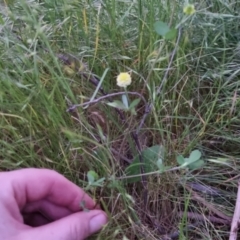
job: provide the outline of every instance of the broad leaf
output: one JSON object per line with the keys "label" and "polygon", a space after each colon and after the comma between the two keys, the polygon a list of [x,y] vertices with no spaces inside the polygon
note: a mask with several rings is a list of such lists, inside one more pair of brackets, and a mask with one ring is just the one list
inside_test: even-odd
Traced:
{"label": "broad leaf", "polygon": [[135,109],[136,108],[134,108],[130,110],[132,115],[137,115],[137,113]]}
{"label": "broad leaf", "polygon": [[125,105],[120,101],[119,100],[115,100],[115,101],[107,103],[107,105],[111,106],[112,107],[120,109],[125,110],[127,109]]}
{"label": "broad leaf", "polygon": [[164,37],[165,37],[165,39],[169,40],[173,40],[177,35],[177,29],[173,28],[174,29],[169,29],[171,30],[167,32]]}
{"label": "broad leaf", "polygon": [[91,184],[96,180],[98,179],[98,174],[94,171],[90,170],[91,171],[88,171],[87,175],[89,185],[90,184]]}
{"label": "broad leaf", "polygon": [[123,93],[122,98],[122,102],[127,109],[129,106],[128,99],[125,93],[124,95]]}
{"label": "broad leaf", "polygon": [[92,183],[91,186],[100,187],[102,187],[105,180],[105,176],[104,178],[102,178]]}
{"label": "broad leaf", "polygon": [[170,29],[167,24],[161,21],[158,21],[154,23],[154,28],[157,33],[162,36],[165,37],[165,36],[170,30]]}
{"label": "broad leaf", "polygon": [[184,160],[185,162],[180,166],[184,167],[188,167],[189,169],[189,165],[193,164],[194,163],[200,159],[193,159],[195,158],[192,159],[188,158],[184,158]]}
{"label": "broad leaf", "polygon": [[162,158],[159,158],[156,163],[157,166],[160,171],[160,172],[164,171],[165,167],[163,163],[163,162]]}
{"label": "broad leaf", "polygon": [[134,107],[138,105],[141,100],[142,99],[138,98],[134,100],[133,100],[130,105],[129,108],[129,109],[133,109]]}
{"label": "broad leaf", "polygon": [[[142,151],[142,158],[143,162],[141,164],[139,157],[139,155],[136,156],[131,164],[126,168],[125,172],[127,176],[129,176],[141,174],[141,166],[143,167],[144,173],[148,173],[154,171],[159,170],[159,159],[163,159],[164,157],[164,147],[161,145],[157,145],[150,147]],[[141,177],[134,177],[126,180],[127,183],[132,183],[136,182],[141,181]]]}
{"label": "broad leaf", "polygon": [[177,161],[179,165],[183,165],[185,162],[185,160],[183,156],[182,155],[178,155],[177,157]]}
{"label": "broad leaf", "polygon": [[188,165],[188,168],[191,170],[193,170],[201,168],[205,163],[202,159],[200,159]]}
{"label": "broad leaf", "polygon": [[195,161],[201,158],[201,152],[199,150],[195,150],[193,151],[192,151],[189,157],[189,158],[191,161]]}

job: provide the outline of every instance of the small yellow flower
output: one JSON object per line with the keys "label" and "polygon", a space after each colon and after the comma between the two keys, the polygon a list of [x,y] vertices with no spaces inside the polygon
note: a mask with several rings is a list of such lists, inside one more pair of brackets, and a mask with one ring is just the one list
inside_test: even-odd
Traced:
{"label": "small yellow flower", "polygon": [[196,12],[195,8],[193,4],[188,4],[183,8],[183,12],[187,15],[192,15]]}
{"label": "small yellow flower", "polygon": [[132,81],[131,78],[130,74],[126,72],[124,72],[120,73],[117,77],[117,85],[120,87],[126,87],[131,84]]}

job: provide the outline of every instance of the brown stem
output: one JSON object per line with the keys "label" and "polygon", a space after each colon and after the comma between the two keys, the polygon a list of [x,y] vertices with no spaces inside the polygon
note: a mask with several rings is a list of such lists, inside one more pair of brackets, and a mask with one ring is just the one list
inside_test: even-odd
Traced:
{"label": "brown stem", "polygon": [[[126,93],[124,92],[116,92],[118,93],[113,93],[105,95],[94,100],[86,102],[85,103],[72,105],[71,107],[67,109],[67,112],[75,110],[75,108],[79,107],[83,107],[88,105],[97,103],[105,99],[110,98],[110,99],[114,96],[122,95]],[[145,104],[145,106],[147,102],[146,101],[144,97],[140,94],[136,92],[128,92],[129,95],[136,95],[140,97],[143,101]]]}
{"label": "brown stem", "polygon": [[[195,213],[191,212],[189,212],[185,215],[187,215],[187,218],[200,221],[204,221],[207,220],[211,222],[220,224],[229,225],[231,224],[231,221],[229,220],[223,219],[213,216],[207,216],[203,214],[202,215],[200,214]],[[178,215],[179,216],[181,217],[184,216],[184,212],[179,212]]]}

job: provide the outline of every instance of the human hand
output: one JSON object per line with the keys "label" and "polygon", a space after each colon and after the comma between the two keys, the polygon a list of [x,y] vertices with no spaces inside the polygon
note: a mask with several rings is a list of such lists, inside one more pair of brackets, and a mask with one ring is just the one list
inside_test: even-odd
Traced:
{"label": "human hand", "polygon": [[[0,239],[5,240],[82,240],[100,229],[107,222],[107,218],[104,212],[100,210],[93,209],[95,205],[94,201],[81,189],[58,173],[51,170],[43,169],[32,169],[26,169],[0,173]],[[80,201],[84,201],[86,207],[90,212],[80,211]]]}

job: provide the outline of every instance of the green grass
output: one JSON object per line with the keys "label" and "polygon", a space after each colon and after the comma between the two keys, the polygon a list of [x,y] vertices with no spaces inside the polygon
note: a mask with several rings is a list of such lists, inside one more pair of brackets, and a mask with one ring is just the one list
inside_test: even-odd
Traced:
{"label": "green grass", "polygon": [[[155,33],[153,25],[158,20],[166,22],[172,27],[178,25],[184,17],[183,10],[184,1],[143,0],[135,1],[73,1],[28,1],[20,0],[1,2],[0,24],[0,169],[7,170],[29,167],[51,168],[63,174],[81,187],[88,189],[87,174],[89,170],[96,171],[99,176],[108,179],[103,186],[92,189],[88,193],[101,201],[109,216],[109,223],[103,231],[91,239],[163,239],[164,235],[171,235],[179,230],[179,239],[229,239],[229,224],[222,225],[208,220],[206,216],[214,216],[220,219],[217,210],[228,216],[233,216],[240,165],[240,133],[239,106],[240,29],[239,18],[240,5],[237,0],[227,1],[216,0],[195,2],[196,13],[188,18],[182,25],[180,43],[176,45],[176,40],[166,41]],[[79,108],[72,112],[65,111],[73,104],[83,103],[91,98],[96,88],[90,81],[78,74],[67,74],[65,65],[56,57],[60,52],[64,54],[72,54],[87,64],[88,71],[101,78],[106,73],[102,85],[105,92],[110,93],[122,91],[116,84],[116,78],[119,72],[131,71],[133,81],[127,90],[141,93],[153,107],[140,132],[139,139],[142,150],[155,145],[163,145],[165,149],[164,164],[172,168],[178,167],[176,156],[180,154],[187,156],[193,149],[198,149],[202,152],[206,165],[200,169],[193,171],[185,169],[154,174],[147,177],[147,203],[145,207],[142,183],[127,184],[123,181],[125,169],[138,152],[131,134],[139,125],[144,113],[144,106],[140,104],[137,109],[138,115],[125,114],[125,119],[128,124],[122,122],[117,112],[102,102],[92,105],[86,109]],[[191,189],[192,183],[211,187],[218,190],[220,194],[215,196]],[[156,95],[157,88],[162,82],[171,54],[176,46],[177,50],[160,94]],[[187,213],[196,213],[206,217],[200,220],[195,220],[187,217]],[[193,197],[196,192],[208,205]],[[100,91],[96,97],[101,97]]]}

